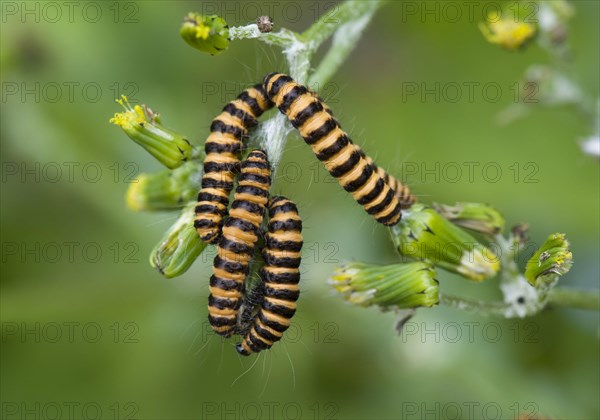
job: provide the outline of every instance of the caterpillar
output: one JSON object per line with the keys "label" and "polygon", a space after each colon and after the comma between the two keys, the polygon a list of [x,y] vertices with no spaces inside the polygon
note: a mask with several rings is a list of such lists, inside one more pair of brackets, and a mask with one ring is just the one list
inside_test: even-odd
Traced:
{"label": "caterpillar", "polygon": [[228,218],[225,223],[218,241],[217,255],[214,260],[213,269],[213,274],[210,279],[209,312],[209,321],[214,331],[218,334],[227,337],[235,332],[238,312],[242,302],[242,293],[244,289],[244,282],[248,272],[248,268],[258,237],[268,199],[271,180],[270,175],[270,168],[267,156],[264,151],[256,150],[251,152],[241,164],[241,171]]}
{"label": "caterpillar", "polygon": [[382,168],[376,165],[372,158],[365,154],[361,149],[360,152],[374,170],[394,192],[400,203],[401,209],[406,209],[408,208],[417,201],[416,196],[411,192],[410,188],[391,175]]}
{"label": "caterpillar", "polygon": [[233,187],[234,176],[239,170],[239,156],[241,152],[244,138],[250,128],[257,124],[257,118],[273,106],[271,102],[264,93],[262,85],[258,84],[245,90],[234,100],[228,103],[221,112],[212,122],[210,128],[211,132],[205,143],[204,173],[196,205],[194,226],[202,240],[208,243],[216,243],[219,238],[224,217],[227,213],[230,193]]}
{"label": "caterpillar", "polygon": [[265,264],[260,271],[261,282],[262,303],[252,325],[241,343],[235,345],[238,353],[246,356],[270,348],[275,342],[280,340],[283,334],[290,325],[290,321],[296,310],[296,302],[299,296],[299,284],[300,276],[299,267],[301,260],[301,250],[303,243],[302,232],[302,222],[295,204],[284,197],[277,196],[271,199],[269,203],[269,216],[268,231],[265,236],[265,246],[262,251]]}
{"label": "caterpillar", "polygon": [[389,226],[397,224],[401,217],[401,204],[395,192],[366,159],[361,151],[341,128],[328,107],[313,93],[307,88],[298,84],[289,76],[278,73],[271,73],[263,79],[263,88],[267,96],[289,120],[312,149],[318,159],[322,161],[331,175],[335,177],[343,188],[350,193],[359,204],[380,223]]}

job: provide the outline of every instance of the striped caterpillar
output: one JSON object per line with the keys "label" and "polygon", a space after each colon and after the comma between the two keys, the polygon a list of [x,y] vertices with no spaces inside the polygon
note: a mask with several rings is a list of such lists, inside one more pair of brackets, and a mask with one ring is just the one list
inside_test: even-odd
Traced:
{"label": "striped caterpillar", "polygon": [[[296,302],[300,293],[298,284],[300,279],[299,267],[301,260],[301,250],[303,243],[302,232],[302,223],[296,205],[291,201],[283,197],[273,197],[269,203],[269,216],[268,231],[265,236],[266,242],[262,252],[265,263],[260,272],[261,283],[250,293],[252,300],[251,304],[260,305],[258,312],[249,328],[245,328],[243,341],[235,347],[239,354],[247,356],[270,348],[275,342],[280,340],[283,334],[289,327],[290,321],[296,310]],[[261,298],[256,298],[259,293]]]}
{"label": "striped caterpillar", "polygon": [[273,106],[264,93],[261,85],[257,85],[243,91],[236,99],[228,103],[221,112],[212,122],[210,128],[211,132],[206,141],[205,148],[204,173],[195,211],[196,215],[194,225],[203,241],[210,243],[216,243],[220,235],[224,216],[227,214],[227,209],[235,175],[239,170],[239,157],[243,144],[243,138],[247,135],[249,128],[257,124],[257,119],[267,110]]}
{"label": "striped caterpillar", "polygon": [[241,171],[229,214],[218,241],[217,255],[214,260],[213,269],[213,274],[210,279],[209,314],[209,321],[215,333],[228,337],[234,333],[239,309],[242,303],[242,294],[249,266],[258,237],[268,199],[271,180],[269,163],[266,154],[262,151],[256,150],[251,152],[241,165]]}
{"label": "striped caterpillar", "polygon": [[271,73],[264,78],[263,87],[267,96],[299,131],[306,143],[310,145],[317,158],[323,162],[331,175],[335,177],[343,188],[350,193],[359,204],[380,223],[389,226],[397,224],[401,217],[401,203],[396,191],[392,189],[369,160],[365,156],[358,146],[354,145],[348,135],[343,131],[327,106],[313,93],[307,88],[298,84],[291,77],[278,73]]}

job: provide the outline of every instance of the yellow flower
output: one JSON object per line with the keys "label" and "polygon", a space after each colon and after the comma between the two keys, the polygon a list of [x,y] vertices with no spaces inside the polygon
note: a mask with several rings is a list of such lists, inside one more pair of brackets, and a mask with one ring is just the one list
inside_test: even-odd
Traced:
{"label": "yellow flower", "polygon": [[524,45],[536,35],[536,27],[534,24],[516,20],[511,16],[502,17],[495,12],[487,15],[486,22],[480,22],[478,27],[488,42],[498,45],[508,50],[516,50]]}
{"label": "yellow flower", "polygon": [[115,113],[113,118],[108,121],[125,129],[130,129],[135,126],[140,125],[148,121],[141,106],[137,105],[132,107],[128,100],[127,96],[123,95],[122,94],[121,99],[116,100],[124,109],[126,111],[119,113]]}
{"label": "yellow flower", "polygon": [[196,28],[195,27],[196,35],[195,33],[196,38],[205,39],[203,40],[207,39],[210,33],[210,27],[207,26],[200,22]]}
{"label": "yellow flower", "polygon": [[116,101],[123,107],[125,112],[115,113],[109,122],[122,128],[126,135],[145,149],[164,165],[172,169],[179,167],[191,157],[192,151],[192,147],[188,140],[182,135],[162,126],[159,115],[151,110],[145,105],[141,106],[139,105],[131,106],[126,96],[122,95],[121,99]]}

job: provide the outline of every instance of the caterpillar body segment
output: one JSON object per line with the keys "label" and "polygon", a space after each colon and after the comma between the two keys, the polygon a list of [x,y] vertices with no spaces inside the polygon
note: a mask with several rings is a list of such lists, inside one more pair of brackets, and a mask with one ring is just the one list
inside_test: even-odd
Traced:
{"label": "caterpillar body segment", "polygon": [[217,255],[214,260],[213,273],[210,279],[209,314],[209,321],[215,333],[228,337],[235,332],[238,314],[242,301],[242,294],[249,266],[259,234],[268,198],[271,179],[270,167],[266,154],[262,151],[256,150],[251,152],[241,164],[241,171],[231,207],[218,242]]}
{"label": "caterpillar body segment", "polygon": [[411,192],[410,188],[391,175],[382,168],[376,165],[372,158],[365,154],[361,149],[360,151],[363,156],[376,172],[395,193],[400,203],[401,209],[406,209],[416,202],[417,200],[416,196]]}
{"label": "caterpillar body segment", "polygon": [[330,109],[313,93],[307,88],[298,84],[288,76],[276,72],[266,76],[263,83],[265,93],[300,133],[306,143],[310,145],[317,158],[322,161],[330,174],[335,177],[343,188],[350,193],[359,204],[380,223],[390,226],[398,223],[401,217],[401,207],[400,202],[394,191],[385,181],[367,160],[362,152],[342,129],[333,116]]}
{"label": "caterpillar body segment", "polygon": [[296,310],[296,302],[299,296],[299,290],[301,250],[303,244],[302,231],[302,223],[296,205],[291,201],[283,197],[273,197],[269,203],[269,220],[265,246],[262,252],[265,264],[260,272],[262,284],[262,301],[253,323],[241,343],[235,347],[239,354],[247,356],[270,348],[275,342],[280,340],[284,333],[290,325],[290,321]]}
{"label": "caterpillar body segment", "polygon": [[206,140],[205,147],[204,173],[195,211],[196,215],[194,225],[201,239],[209,243],[216,243],[219,237],[223,221],[229,202],[229,196],[233,186],[235,174],[239,172],[240,154],[243,147],[243,140],[247,135],[250,128],[257,124],[257,118],[274,105],[265,95],[261,84],[245,89],[235,100],[228,103],[217,117],[212,121],[210,129],[211,133]]}

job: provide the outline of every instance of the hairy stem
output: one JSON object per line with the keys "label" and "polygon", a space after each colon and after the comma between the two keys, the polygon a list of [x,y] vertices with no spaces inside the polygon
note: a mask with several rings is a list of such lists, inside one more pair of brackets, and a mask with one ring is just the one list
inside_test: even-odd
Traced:
{"label": "hairy stem", "polygon": [[473,300],[455,296],[440,294],[440,304],[448,306],[457,309],[465,311],[477,313],[486,316],[494,316],[507,317],[506,314],[509,309],[510,311],[510,305],[501,302],[493,301],[489,301]]}
{"label": "hairy stem", "polygon": [[586,290],[558,287],[551,290],[549,294],[549,305],[553,306],[568,307],[580,309],[600,311],[600,293],[595,290]]}
{"label": "hairy stem", "polygon": [[[343,3],[331,12],[323,16],[301,35],[287,30],[282,30],[275,34],[261,34],[257,38],[268,43],[281,46],[289,68],[289,73],[298,83],[306,84],[309,79],[309,73],[312,57],[321,44],[335,32],[334,43],[311,80],[319,86],[327,82],[348,56],[377,9],[386,2],[379,0],[370,1],[352,0]],[[260,125],[254,134],[253,140],[265,150],[275,171],[281,159],[287,138],[292,129],[290,124],[284,116],[278,114]]]}

